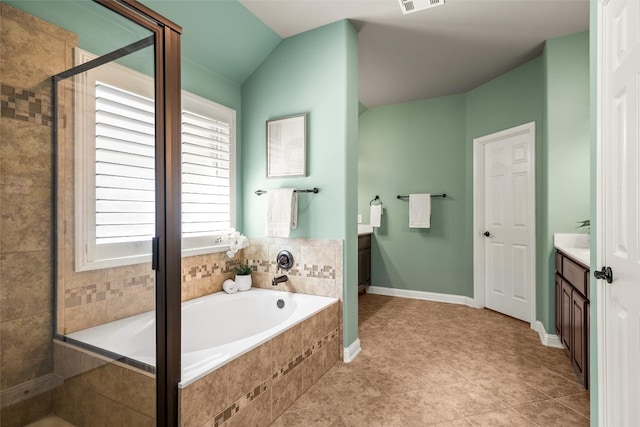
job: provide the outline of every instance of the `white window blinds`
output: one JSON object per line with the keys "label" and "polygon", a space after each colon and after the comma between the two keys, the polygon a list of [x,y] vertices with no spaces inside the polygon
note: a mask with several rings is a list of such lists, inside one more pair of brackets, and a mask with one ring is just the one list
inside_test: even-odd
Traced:
{"label": "white window blinds", "polygon": [[[155,170],[154,109],[153,100],[96,80],[96,162],[95,167],[96,189],[96,245],[149,240],[155,235]],[[183,242],[187,248],[213,245],[213,241],[190,244],[189,238],[215,237],[231,230],[231,129],[233,122],[231,115],[217,114],[214,108],[208,116],[203,115],[202,100],[192,96],[184,100],[185,106],[193,106],[198,113],[183,109],[182,116],[182,174]]]}
{"label": "white window blinds", "polygon": [[[154,91],[153,78],[115,63],[109,63],[74,77],[74,142],[75,244],[76,272],[150,262],[151,240],[155,233],[155,158]],[[235,111],[182,90],[182,183],[183,229],[182,256],[224,251],[229,247],[219,238],[235,226],[235,157]],[[76,64],[86,63],[96,56],[76,48]]]}
{"label": "white window blinds", "polygon": [[229,230],[231,226],[231,176],[230,172],[231,162],[230,132],[232,123],[207,117],[184,110],[182,116],[182,176],[183,238],[218,235]]}
{"label": "white window blinds", "polygon": [[154,104],[153,100],[134,94],[98,81],[96,85],[96,162],[95,166],[96,198],[96,245],[102,244],[149,240],[155,235],[155,171]]}

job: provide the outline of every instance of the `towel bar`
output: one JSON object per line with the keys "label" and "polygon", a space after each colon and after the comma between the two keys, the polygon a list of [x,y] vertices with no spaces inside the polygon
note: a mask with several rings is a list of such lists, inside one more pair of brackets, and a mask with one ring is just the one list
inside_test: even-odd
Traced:
{"label": "towel bar", "polygon": [[370,205],[374,205],[372,204],[377,201],[380,202],[381,205],[382,203],[379,196],[377,195],[376,194],[375,198],[370,201]]}
{"label": "towel bar", "polygon": [[[316,193],[316,195],[319,191],[320,190],[316,187],[312,189],[306,189],[302,190],[298,189],[294,189],[294,192],[299,193]],[[267,193],[267,190],[257,190],[256,189],[255,194],[260,195]]]}
{"label": "towel bar", "polygon": [[[443,194],[431,195],[432,198],[446,198],[448,194],[444,193]],[[407,199],[410,197],[407,195],[397,195],[397,198],[400,199]]]}

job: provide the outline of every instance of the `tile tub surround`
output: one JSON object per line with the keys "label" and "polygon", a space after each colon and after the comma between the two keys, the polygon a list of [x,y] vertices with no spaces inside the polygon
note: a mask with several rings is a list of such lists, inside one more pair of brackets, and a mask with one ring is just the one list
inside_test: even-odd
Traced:
{"label": "tile tub surround", "polygon": [[54,341],[55,374],[63,381],[63,385],[52,390],[52,398],[53,413],[76,426],[155,426],[155,405],[156,387],[154,376],[126,365],[109,360],[104,357],[59,341]]}
{"label": "tile tub surround", "polygon": [[195,382],[179,390],[181,426],[230,426],[267,425],[278,416],[340,359],[342,349],[339,322],[340,303],[336,302],[323,310],[279,335]]}
{"label": "tile tub surround", "polygon": [[540,345],[538,334],[526,323],[491,311],[450,304],[365,294],[359,297],[359,334],[363,350],[356,360],[348,364],[338,363],[273,423],[272,427],[299,426],[357,426],[380,425],[407,426],[447,425],[452,426],[589,426],[589,393],[577,383],[569,361],[561,350]]}
{"label": "tile tub surround", "polygon": [[[343,300],[343,240],[319,239],[252,238],[250,238],[251,243],[249,247],[245,248],[243,254],[244,262],[253,268],[253,286],[263,288],[275,289],[314,295],[334,297]],[[294,265],[291,270],[286,271],[279,269],[276,264],[276,256],[280,250],[287,250],[292,253],[294,260]],[[271,282],[273,277],[286,274],[290,280],[273,287]]]}

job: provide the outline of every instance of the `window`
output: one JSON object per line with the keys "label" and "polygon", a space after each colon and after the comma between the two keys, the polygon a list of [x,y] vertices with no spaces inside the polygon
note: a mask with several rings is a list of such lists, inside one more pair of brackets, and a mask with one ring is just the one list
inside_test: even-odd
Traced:
{"label": "window", "polygon": [[[117,64],[107,64],[83,74],[76,83],[76,142],[75,151],[76,173],[76,270],[79,271],[149,262],[151,250],[151,239],[155,234],[155,154],[153,81],[150,77]],[[235,111],[184,91],[182,97],[182,161],[183,255],[193,255],[226,250],[227,245],[219,242],[234,225],[234,157]],[[78,49],[80,63],[90,60],[92,56]]]}

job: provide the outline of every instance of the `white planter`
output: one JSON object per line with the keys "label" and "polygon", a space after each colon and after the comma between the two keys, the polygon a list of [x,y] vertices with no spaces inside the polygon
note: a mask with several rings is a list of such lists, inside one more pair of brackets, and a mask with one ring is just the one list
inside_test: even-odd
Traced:
{"label": "white planter", "polygon": [[235,281],[238,287],[239,292],[240,291],[245,291],[250,289],[252,285],[252,280],[251,275],[235,275]]}

